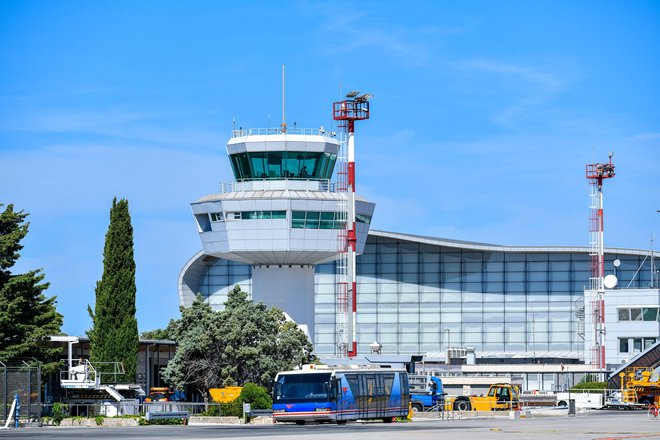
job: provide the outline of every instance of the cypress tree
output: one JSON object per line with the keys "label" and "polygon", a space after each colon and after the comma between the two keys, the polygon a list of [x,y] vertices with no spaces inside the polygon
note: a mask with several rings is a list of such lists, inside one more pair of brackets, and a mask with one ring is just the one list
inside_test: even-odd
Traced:
{"label": "cypress tree", "polygon": [[[135,266],[133,246],[133,230],[127,200],[123,199],[117,201],[115,196],[110,213],[110,223],[105,239],[103,276],[97,284],[95,292],[96,296],[94,313],[89,309],[93,322],[93,328],[88,333],[90,337],[91,362],[123,362],[126,376],[116,379],[128,382],[134,382],[136,377],[138,346],[139,342],[136,315],[136,299]],[[107,367],[101,367],[101,371],[108,371]],[[110,381],[108,377],[104,376],[103,381]]]}
{"label": "cypress tree", "polygon": [[47,298],[44,293],[50,284],[43,281],[45,277],[40,268],[23,274],[15,274],[10,271],[20,256],[19,252],[23,247],[20,242],[27,235],[29,224],[24,221],[28,214],[21,211],[15,212],[10,203],[5,210],[0,213],[0,361],[24,360],[29,362],[35,360],[43,363],[43,372],[48,373],[57,370],[57,363],[52,360],[61,349],[48,347],[49,336],[60,334],[63,319],[56,309],[56,297]]}

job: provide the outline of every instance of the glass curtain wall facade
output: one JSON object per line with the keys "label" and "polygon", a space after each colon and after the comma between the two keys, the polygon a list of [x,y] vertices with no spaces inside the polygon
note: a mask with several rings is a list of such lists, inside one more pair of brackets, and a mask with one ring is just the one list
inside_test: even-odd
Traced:
{"label": "glass curtain wall facade", "polygon": [[[478,357],[512,355],[581,357],[583,340],[580,335],[585,288],[591,275],[591,257],[585,252],[560,252],[547,248],[534,248],[544,251],[486,250],[475,250],[477,244],[449,246],[431,244],[411,239],[400,239],[370,233],[363,255],[358,256],[357,328],[358,352],[370,353],[369,344],[376,340],[383,345],[382,353],[391,354],[413,354],[444,351],[449,343],[452,347],[474,347]],[[316,266],[315,319],[315,346],[318,355],[333,355],[335,351],[335,271],[334,262]],[[248,265],[219,259],[207,268],[201,280],[200,292],[215,307],[222,307],[228,290],[238,283],[246,291],[251,292],[251,269]],[[650,270],[643,265],[644,255],[606,254],[606,273],[614,273],[612,262],[616,258],[622,262],[617,271],[620,287],[643,288],[650,286]],[[483,248],[498,248],[485,244]]]}
{"label": "glass curtain wall facade", "polygon": [[239,285],[241,289],[251,295],[251,266],[246,264],[228,260],[220,259],[215,259],[214,263],[206,267],[200,281],[199,292],[215,310],[219,310],[223,309],[229,292],[235,285]]}
{"label": "glass curtain wall facade", "polygon": [[[413,353],[440,352],[448,346],[473,347],[480,355],[522,352],[560,352],[577,354],[582,348],[577,337],[576,307],[582,304],[584,286],[590,277],[590,259],[589,255],[573,254],[483,252],[370,236],[364,252],[358,259],[358,330],[359,351],[369,353],[368,345],[376,340],[383,345],[383,353]],[[330,352],[333,335],[333,264],[328,264],[318,268],[316,305],[317,347],[318,352]]]}

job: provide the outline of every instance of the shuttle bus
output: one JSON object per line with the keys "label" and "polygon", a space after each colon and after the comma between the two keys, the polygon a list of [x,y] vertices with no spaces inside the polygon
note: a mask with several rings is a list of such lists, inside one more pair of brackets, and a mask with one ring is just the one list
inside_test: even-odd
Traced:
{"label": "shuttle bus", "polygon": [[355,368],[318,366],[314,365],[300,370],[281,372],[275,378],[273,390],[273,415],[275,422],[294,422],[298,424],[309,422],[335,422],[342,424],[350,420],[367,419],[381,419],[385,422],[391,422],[394,417],[400,417],[408,415],[410,399],[408,377],[405,369],[359,367]]}

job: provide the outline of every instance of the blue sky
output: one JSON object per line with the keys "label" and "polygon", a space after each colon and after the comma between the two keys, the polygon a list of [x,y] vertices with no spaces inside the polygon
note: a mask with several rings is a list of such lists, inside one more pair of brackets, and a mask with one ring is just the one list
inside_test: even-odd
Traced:
{"label": "blue sky", "polygon": [[287,122],[302,127],[332,126],[330,104],[349,88],[373,93],[372,119],[357,125],[357,191],[377,204],[373,229],[510,245],[588,245],[588,183],[584,176],[586,163],[607,161],[607,152],[614,151],[617,176],[605,184],[606,246],[649,249],[652,232],[660,232],[660,85],[660,3],[653,1],[610,2],[538,1],[277,2],[167,1],[67,2],[12,1],[0,4],[0,202],[30,212],[31,227],[17,271],[43,268],[64,319],[64,332],[80,335],[91,325],[85,307],[94,303],[94,287],[102,272],[102,250],[113,196],[128,198],[135,230],[139,330],[163,327],[178,314],[177,278],[180,268],[201,248],[188,203],[218,189],[219,182],[233,180],[224,151],[234,115],[239,127],[277,126],[281,119],[281,64],[287,65]]}

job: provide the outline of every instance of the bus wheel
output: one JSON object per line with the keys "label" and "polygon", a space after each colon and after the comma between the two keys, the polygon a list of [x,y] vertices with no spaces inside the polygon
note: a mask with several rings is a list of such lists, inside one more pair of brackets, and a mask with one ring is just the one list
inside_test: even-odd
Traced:
{"label": "bus wheel", "polygon": [[392,417],[386,417],[382,419],[384,423],[392,423],[393,419]]}
{"label": "bus wheel", "polygon": [[338,420],[336,421],[337,425],[344,425],[348,422],[345,420]]}
{"label": "bus wheel", "polygon": [[303,420],[299,420],[294,422],[298,425],[305,425],[305,421]]}
{"label": "bus wheel", "polygon": [[469,400],[458,400],[456,401],[455,401],[453,406],[454,410],[459,411],[467,411],[471,410],[471,406]]}

